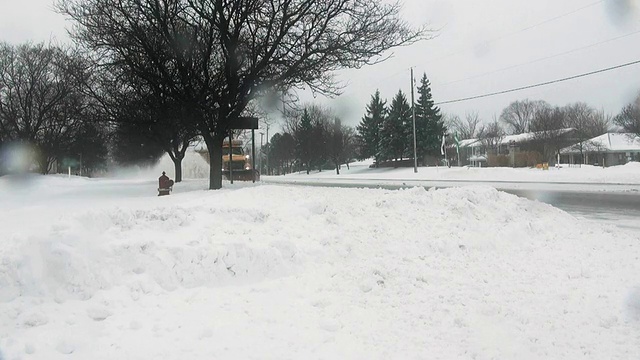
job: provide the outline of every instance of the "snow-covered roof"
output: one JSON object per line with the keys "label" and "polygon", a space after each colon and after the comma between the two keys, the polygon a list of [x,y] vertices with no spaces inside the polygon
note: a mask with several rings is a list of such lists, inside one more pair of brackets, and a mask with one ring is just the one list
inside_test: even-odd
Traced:
{"label": "snow-covered roof", "polygon": [[[535,139],[535,137],[540,135],[543,132],[528,132],[530,133],[525,133],[513,135],[508,135],[501,139],[501,145],[506,145],[512,142],[519,143],[527,142]],[[565,128],[563,129],[558,129],[556,136],[562,135],[575,130],[576,129],[570,128]]]}
{"label": "snow-covered roof", "polygon": [[460,141],[460,145],[459,145],[461,148],[470,146],[473,147],[473,144],[481,142],[480,141],[480,139],[474,138],[472,139],[465,139]]}
{"label": "snow-covered roof", "polygon": [[[582,152],[633,152],[640,151],[640,138],[634,134],[630,133],[606,133],[582,143]],[[574,153],[580,153],[581,144],[580,143],[564,148],[559,152],[567,154]]]}
{"label": "snow-covered roof", "polygon": [[470,161],[487,161],[487,157],[484,155],[474,155],[469,158]]}
{"label": "snow-covered roof", "polygon": [[[512,142],[516,143],[522,143],[530,141],[534,139],[541,132],[532,132],[505,136],[500,140],[500,145],[507,145]],[[482,146],[481,139],[465,139],[460,142],[460,147],[475,147]],[[557,130],[559,135],[567,133],[574,130],[573,128],[566,128]]]}

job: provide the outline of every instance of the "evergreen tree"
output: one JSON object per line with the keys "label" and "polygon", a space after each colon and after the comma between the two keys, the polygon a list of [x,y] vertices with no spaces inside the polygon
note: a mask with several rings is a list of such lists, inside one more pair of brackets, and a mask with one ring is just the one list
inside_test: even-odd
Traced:
{"label": "evergreen tree", "polygon": [[387,159],[401,160],[410,148],[411,138],[409,131],[412,131],[411,109],[405,95],[400,90],[393,99],[386,120],[384,121],[381,133],[381,139],[383,158]]}
{"label": "evergreen tree", "polygon": [[316,115],[313,124],[311,139],[312,148],[311,161],[312,167],[316,167],[318,171],[322,171],[323,167],[327,162],[329,153],[328,144],[328,138],[329,132],[327,128],[328,126],[324,111],[320,111]]}
{"label": "evergreen tree", "polygon": [[440,150],[441,140],[442,136],[446,131],[443,118],[438,107],[434,105],[430,87],[430,82],[424,73],[418,88],[418,98],[415,105],[416,127],[416,138],[418,158],[423,158],[428,155],[438,155]]}
{"label": "evergreen tree", "polygon": [[366,108],[367,113],[362,119],[360,123],[357,127],[359,141],[360,143],[359,155],[361,159],[374,158],[376,165],[379,163],[381,154],[380,148],[381,142],[380,136],[381,130],[387,115],[386,101],[381,100],[379,90],[376,90],[375,94],[371,96],[371,101]]}
{"label": "evergreen tree", "polygon": [[310,115],[306,107],[300,120],[300,125],[295,134],[297,158],[298,158],[301,164],[306,170],[308,175],[311,169],[312,151],[313,143],[312,145],[313,127]]}

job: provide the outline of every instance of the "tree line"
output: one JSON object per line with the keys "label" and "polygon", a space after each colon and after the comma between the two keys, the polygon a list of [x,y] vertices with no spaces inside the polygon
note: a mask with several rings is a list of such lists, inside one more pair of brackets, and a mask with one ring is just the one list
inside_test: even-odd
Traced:
{"label": "tree line", "polygon": [[[177,173],[188,144],[196,134],[206,143],[210,160],[209,189],[219,189],[222,185],[222,142],[234,129],[234,124],[262,97],[269,93],[284,94],[293,89],[305,87],[321,94],[335,95],[339,92],[331,73],[341,68],[357,68],[385,59],[381,55],[388,49],[429,38],[426,28],[413,28],[400,18],[400,4],[375,1],[345,0],[330,1],[310,0],[249,0],[227,1],[165,0],[58,0],[57,9],[74,23],[70,34],[77,45],[78,66],[82,71],[66,78],[60,72],[51,81],[56,85],[42,91],[58,104],[53,112],[66,121],[78,108],[86,110],[82,123],[102,123],[95,128],[111,130],[114,139],[130,145],[119,150],[123,154],[136,154],[143,158],[151,157],[159,151],[168,153],[176,165]],[[27,116],[11,108],[2,112],[2,142],[28,143],[47,158],[55,158],[76,150],[49,150],[44,142],[34,140],[31,118],[34,108],[21,109]],[[57,126],[52,117],[36,117],[33,122],[51,122],[38,131],[52,130],[57,134],[71,130],[69,126]],[[63,96],[62,83],[66,86],[77,85],[75,97]],[[25,123],[26,132],[3,129],[14,123]],[[13,91],[2,87],[0,95],[3,106]],[[64,139],[79,138],[67,132]],[[51,106],[44,106],[37,111],[50,111]],[[19,83],[30,82],[30,78],[22,77]],[[41,86],[36,82],[31,82],[28,88]]]}
{"label": "tree line", "polygon": [[[295,171],[301,171],[322,170],[331,167],[339,174],[341,165],[348,164],[355,159],[373,159],[376,166],[387,163],[397,167],[400,160],[413,158],[414,154],[413,118],[412,107],[403,92],[399,90],[388,107],[386,100],[382,99],[379,91],[375,91],[366,107],[365,114],[355,129],[342,124],[342,120],[329,109],[316,105],[309,105],[297,110],[288,111],[286,118],[285,132],[274,135],[266,151],[271,163],[279,175]],[[421,162],[425,163],[428,156],[438,156],[442,137],[446,130],[440,109],[434,105],[429,82],[425,73],[417,90],[418,96],[414,106],[415,115],[416,153]]]}
{"label": "tree line", "polygon": [[283,132],[274,135],[265,151],[268,156],[270,167],[274,169],[274,174],[285,174],[297,171],[304,171],[308,174],[313,170],[321,171],[327,169],[334,169],[339,175],[342,164],[349,166],[349,162],[356,158],[356,140],[354,128],[342,124],[342,120],[330,109],[322,106],[310,104],[302,108],[287,111]]}
{"label": "tree line", "polygon": [[33,44],[11,45],[7,43],[0,43],[0,146],[2,150],[0,158],[0,174],[28,164],[17,164],[20,154],[28,153],[34,158],[39,171],[44,174],[50,172],[56,159],[66,163],[77,163],[81,160],[84,172],[98,170],[106,163],[108,129],[100,123],[94,120],[97,114],[94,101],[82,92],[82,81],[88,76],[81,58],[77,53],[59,47],[42,44]]}

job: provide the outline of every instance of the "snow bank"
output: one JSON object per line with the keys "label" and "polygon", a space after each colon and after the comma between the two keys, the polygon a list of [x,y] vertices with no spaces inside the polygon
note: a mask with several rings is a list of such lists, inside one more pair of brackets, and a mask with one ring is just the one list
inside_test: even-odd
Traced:
{"label": "snow bank", "polygon": [[[121,358],[258,359],[306,358],[400,359],[539,358],[569,359],[636,358],[640,356],[639,237],[635,235],[581,221],[557,209],[483,187],[428,191],[418,188],[399,191],[268,186],[241,186],[217,192],[193,191],[165,197],[129,197],[130,192],[113,193],[120,201],[88,195],[82,199],[62,198],[42,206],[34,195],[30,204],[14,202],[12,211],[1,208],[0,226],[4,229],[0,251],[0,351],[9,359]],[[72,188],[97,187],[104,182],[68,185]]]}

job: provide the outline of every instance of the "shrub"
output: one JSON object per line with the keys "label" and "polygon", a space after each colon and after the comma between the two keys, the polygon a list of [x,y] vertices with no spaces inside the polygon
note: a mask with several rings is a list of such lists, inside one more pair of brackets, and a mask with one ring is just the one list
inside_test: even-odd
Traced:
{"label": "shrub", "polygon": [[509,167],[510,165],[510,159],[508,155],[488,155],[487,164],[490,167]]}

